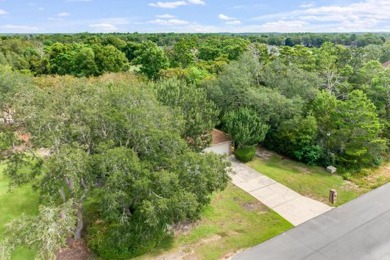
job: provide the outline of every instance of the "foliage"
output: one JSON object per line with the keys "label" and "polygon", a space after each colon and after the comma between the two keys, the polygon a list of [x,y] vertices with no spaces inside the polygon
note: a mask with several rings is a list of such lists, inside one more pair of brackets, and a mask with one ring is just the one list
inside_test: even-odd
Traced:
{"label": "foliage", "polygon": [[[169,225],[186,220],[194,220],[199,218],[201,210],[205,204],[210,202],[209,194],[214,191],[224,189],[227,183],[227,176],[222,174],[227,165],[216,155],[204,155],[192,153],[188,153],[182,156],[187,159],[187,166],[180,165],[180,161],[171,161],[171,169],[155,172],[146,164],[141,162],[133,151],[125,148],[114,148],[99,156],[99,172],[104,173],[103,181],[105,185],[99,192],[101,208],[103,222],[95,225],[89,230],[89,243],[93,249],[105,258],[120,258],[140,255],[155,247],[167,234]],[[196,172],[202,172],[202,175],[197,175]]]}
{"label": "foliage", "polygon": [[153,86],[156,92],[157,99],[163,104],[179,110],[185,121],[185,127],[183,135],[189,145],[196,151],[201,151],[207,147],[208,147],[211,141],[211,133],[214,127],[217,125],[219,112],[218,109],[213,102],[208,100],[204,90],[193,85],[177,79],[170,79],[166,80],[160,81]]}
{"label": "foliage", "polygon": [[312,145],[308,146],[305,146],[300,149],[302,150],[294,151],[294,157],[298,159],[298,160],[308,164],[309,165],[316,165],[317,161],[323,156],[323,150],[321,146],[317,145]]}
{"label": "foliage", "polygon": [[237,148],[234,152],[235,158],[244,163],[246,163],[254,159],[256,150],[254,146],[245,146],[247,147]]}
{"label": "foliage", "polygon": [[274,150],[295,158],[306,163],[315,164],[322,154],[322,149],[315,145],[317,138],[318,129],[316,119],[312,116],[308,116],[304,118],[298,116],[289,120],[283,121],[277,129],[270,132],[266,145],[273,148]]}
{"label": "foliage", "polygon": [[206,90],[210,99],[214,101],[217,106],[225,113],[241,106],[239,104],[246,104],[249,100],[247,93],[256,86],[260,65],[257,59],[253,57],[250,53],[246,53],[237,61],[233,62],[226,66],[215,81],[205,82],[204,87]]}
{"label": "foliage", "polygon": [[338,108],[335,114],[334,124],[337,130],[331,136],[331,145],[337,156],[336,160],[342,165],[347,165],[352,168],[358,168],[375,164],[376,160],[381,157],[381,154],[384,150],[386,141],[380,138],[381,126],[374,104],[369,100],[363,92],[359,90],[351,92],[347,101],[339,101]]}
{"label": "foliage", "polygon": [[75,225],[76,219],[75,213],[72,206],[73,202],[72,200],[58,207],[49,207],[40,206],[38,216],[23,216],[7,224],[5,232],[5,239],[0,242],[0,259],[10,259],[11,253],[16,247],[20,245],[27,246],[31,248],[38,248],[38,253],[37,258],[48,259],[55,259],[55,252],[56,252],[66,245],[66,237],[73,232],[73,226]]}
{"label": "foliage", "polygon": [[188,37],[180,39],[174,44],[173,49],[173,56],[172,63],[176,63],[179,66],[184,68],[194,63],[195,62],[196,54],[195,55],[196,49],[196,41],[197,40],[192,37]]}
{"label": "foliage", "polygon": [[269,128],[257,114],[253,110],[246,108],[241,108],[236,111],[232,111],[226,114],[223,118],[223,130],[229,133],[233,140],[236,148],[245,148],[243,147],[254,145],[264,140],[266,134]]}
{"label": "foliage", "polygon": [[[116,245],[111,247],[120,255],[136,255],[148,248],[155,245],[169,233],[168,226],[181,221],[197,219],[202,208],[210,202],[210,196],[213,192],[225,189],[228,179],[227,172],[228,164],[221,156],[191,152],[181,135],[184,131],[184,121],[175,111],[159,103],[152,90],[143,85],[128,86],[122,83],[110,84],[84,79],[64,78],[61,85],[51,88],[26,87],[13,102],[16,110],[15,117],[16,126],[22,127],[32,135],[30,142],[31,150],[12,153],[8,161],[7,175],[11,178],[13,187],[32,182],[40,193],[42,201],[48,205],[60,206],[72,201],[71,206],[76,215],[77,224],[68,223],[76,239],[80,238],[84,223],[83,207],[85,200],[94,194],[98,196],[100,203],[96,214],[104,222],[104,244],[99,243],[101,236],[90,235],[97,251],[114,241]],[[42,147],[51,152],[49,157],[41,157],[35,155],[34,150]],[[199,100],[203,104],[213,106],[205,98],[205,94],[198,90]],[[100,230],[97,223],[91,220],[92,230]],[[64,231],[63,239],[70,234]],[[20,220],[27,223],[28,219]]]}
{"label": "foliage", "polygon": [[49,47],[48,55],[49,73],[62,75],[69,74],[80,77],[85,76],[93,76],[100,75],[106,72],[117,72],[126,70],[128,62],[124,53],[115,48],[114,46],[110,45],[103,46],[98,44],[91,45],[77,44],[79,43],[68,44],[56,43]]}
{"label": "foliage", "polygon": [[[60,207],[71,201],[77,222],[72,228],[74,237],[79,238],[85,219],[89,226],[90,245],[108,258],[135,256],[148,250],[170,234],[170,226],[180,222],[197,219],[210,200],[211,193],[225,188],[227,182],[226,163],[219,156],[196,154],[209,144],[211,130],[219,124],[233,137],[237,151],[261,142],[269,148],[309,164],[333,164],[344,171],[376,166],[382,162],[390,136],[389,71],[380,65],[389,58],[389,36],[385,34],[254,34],[236,35],[214,34],[84,34],[10,35],[0,37],[0,106],[2,114],[12,119],[1,125],[0,146],[2,159],[8,159],[7,173],[12,188],[31,182],[40,193],[42,204],[53,208]],[[99,202],[93,214],[86,219],[82,212],[85,201],[92,198]],[[29,142],[21,142],[18,137],[22,132],[31,135]],[[38,148],[44,148],[50,156],[36,155]],[[39,76],[47,74],[73,76]],[[139,71],[149,79],[138,76]]]}
{"label": "foliage", "polygon": [[154,43],[149,41],[143,43],[135,53],[136,57],[133,61],[135,65],[136,64],[142,65],[140,71],[144,74],[150,79],[157,79],[160,70],[168,68],[169,61],[166,55],[163,50]]}
{"label": "foliage", "polygon": [[[26,216],[36,215],[38,212],[38,194],[35,193],[30,185],[25,185],[21,187],[14,189],[10,193],[9,180],[4,174],[5,165],[0,165],[0,197],[1,205],[0,228],[0,245],[5,237],[4,233],[7,223],[20,217],[24,214]],[[37,250],[35,248],[31,249],[27,248],[23,245],[17,247],[15,251],[12,253],[11,258],[16,260],[33,259],[36,255]]]}

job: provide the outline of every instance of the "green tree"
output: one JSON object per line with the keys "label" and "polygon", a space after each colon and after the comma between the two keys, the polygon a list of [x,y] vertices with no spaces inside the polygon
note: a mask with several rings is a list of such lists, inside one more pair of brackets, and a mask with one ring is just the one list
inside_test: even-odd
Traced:
{"label": "green tree", "polygon": [[173,59],[176,64],[181,67],[185,68],[195,62],[196,54],[196,40],[193,38],[185,37],[187,38],[182,38],[177,41],[173,47],[173,51],[174,55]]}
{"label": "green tree", "polygon": [[348,100],[344,101],[338,101],[337,109],[334,120],[335,130],[330,137],[333,148],[336,155],[336,159],[340,165],[350,168],[359,168],[363,166],[369,166],[373,165],[381,160],[381,154],[384,150],[385,145],[385,141],[379,137],[382,129],[374,104],[369,100],[363,92],[359,90],[356,90],[350,93]]}
{"label": "green tree", "polygon": [[95,62],[95,55],[93,49],[88,47],[84,47],[76,54],[73,60],[73,64],[72,73],[73,75],[81,77],[86,76],[93,76],[98,74],[98,68]]}
{"label": "green tree", "polygon": [[102,74],[105,72],[115,72],[126,71],[128,68],[128,62],[125,54],[113,46],[111,45],[104,46],[98,45],[93,45],[92,47],[94,51],[95,55],[95,64],[97,65],[98,73]]}
{"label": "green tree", "polygon": [[151,79],[157,79],[159,75],[160,70],[168,68],[169,64],[168,59],[163,50],[154,43],[150,41],[145,41],[147,42],[143,42],[139,49],[135,52],[136,57],[133,62],[137,64],[141,65],[140,71],[144,74]]}
{"label": "green tree", "polygon": [[250,109],[244,107],[237,110],[229,112],[225,114],[222,120],[224,132],[225,131],[230,134],[234,142],[235,148],[241,148],[254,145],[264,140],[266,134],[269,129],[268,125],[265,124],[262,118],[257,115],[256,112]]}
{"label": "green tree", "polygon": [[219,112],[217,108],[213,102],[208,100],[204,90],[193,85],[177,79],[168,79],[157,83],[154,87],[156,90],[158,100],[163,104],[179,110],[185,121],[185,128],[183,136],[190,146],[197,151],[200,151],[208,147],[211,141],[211,133],[214,127],[217,125]]}
{"label": "green tree", "polygon": [[[111,259],[124,258],[137,255],[154,246],[169,234],[168,226],[183,220],[192,220],[198,217],[202,207],[209,203],[211,193],[224,188],[227,183],[227,162],[220,156],[192,152],[181,135],[184,131],[184,122],[181,115],[158,102],[151,89],[144,86],[119,83],[109,85],[100,83],[95,80],[64,77],[55,88],[31,86],[24,86],[12,101],[15,107],[15,127],[21,127],[31,134],[30,149],[23,152],[15,152],[10,155],[6,173],[11,179],[12,187],[31,182],[40,193],[42,202],[53,208],[69,203],[75,215],[75,222],[69,224],[66,230],[71,230],[76,240],[80,237],[86,217],[84,213],[85,200],[89,198],[100,202],[92,215],[98,219],[89,215],[87,220],[91,225],[88,230],[91,247],[104,257]],[[50,152],[50,156],[44,157],[37,156],[34,151],[38,148],[45,148]],[[13,226],[16,236],[22,231]],[[66,238],[69,233],[64,231],[62,238]],[[22,219],[22,223],[30,223],[26,219]],[[100,223],[105,224],[100,231]],[[202,93],[198,98],[202,102]]]}
{"label": "green tree", "polygon": [[283,121],[277,129],[276,131],[272,132],[273,140],[275,144],[274,149],[279,152],[286,155],[294,157],[299,160],[309,164],[316,164],[321,157],[322,156],[322,152],[321,148],[316,146],[318,131],[317,122],[314,116],[309,115],[308,117],[296,116],[291,119]]}
{"label": "green tree", "polygon": [[59,43],[55,43],[49,47],[48,53],[49,61],[49,65],[50,63],[49,69],[50,73],[55,74],[63,75],[71,73],[73,65],[73,61],[76,50],[79,46],[80,45],[74,44],[75,45],[70,45]]}
{"label": "green tree", "polygon": [[38,254],[37,258],[46,259],[56,259],[55,252],[66,246],[66,240],[67,236],[72,234],[76,219],[75,213],[72,206],[72,201],[70,201],[57,207],[40,206],[38,216],[23,216],[13,221],[6,225],[5,234],[6,239],[0,242],[0,259],[11,259],[11,253],[19,246],[26,246],[32,249],[38,249]]}

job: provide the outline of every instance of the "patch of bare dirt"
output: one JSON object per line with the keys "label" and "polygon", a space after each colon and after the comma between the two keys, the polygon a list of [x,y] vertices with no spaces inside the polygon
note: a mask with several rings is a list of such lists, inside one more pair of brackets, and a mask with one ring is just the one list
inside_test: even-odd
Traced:
{"label": "patch of bare dirt", "polygon": [[199,225],[199,223],[197,222],[184,222],[182,223],[176,224],[173,228],[174,236],[182,235],[186,235],[190,233],[195,227]]}
{"label": "patch of bare dirt", "polygon": [[49,157],[50,155],[50,150],[45,148],[41,148],[37,150],[37,154],[41,157]]}
{"label": "patch of bare dirt", "polygon": [[312,174],[312,171],[305,167],[295,166],[291,168],[305,174]]}
{"label": "patch of bare dirt", "polygon": [[184,246],[180,247],[179,249],[174,252],[167,254],[166,254],[153,258],[155,260],[176,260],[180,259],[191,260],[196,260],[200,259],[196,256],[195,252],[195,248],[202,245],[217,241],[223,238],[219,235],[215,235],[213,236],[208,238],[202,239],[197,243],[193,245],[190,246],[192,247]]}
{"label": "patch of bare dirt", "polygon": [[271,158],[275,153],[272,152],[263,148],[257,147],[256,150],[256,156],[262,159],[267,160],[271,159]]}
{"label": "patch of bare dirt", "polygon": [[261,203],[259,202],[250,202],[246,203],[243,203],[242,206],[245,210],[252,212],[265,212],[267,211],[267,207]]}
{"label": "patch of bare dirt", "polygon": [[380,171],[379,171],[382,176],[390,178],[390,164],[387,164],[381,168]]}
{"label": "patch of bare dirt", "polygon": [[246,249],[242,249],[234,252],[231,252],[220,258],[220,260],[229,260],[231,259],[236,255],[244,251]]}
{"label": "patch of bare dirt", "polygon": [[362,177],[361,179],[357,179],[357,182],[360,186],[360,188],[366,189],[370,190],[381,186],[385,184],[390,182],[390,164],[388,163],[375,170],[366,170],[366,176]]}
{"label": "patch of bare dirt", "polygon": [[153,258],[155,260],[172,260],[183,259],[189,254],[183,251],[184,250],[180,250],[169,254],[167,254]]}
{"label": "patch of bare dirt", "polygon": [[348,191],[356,192],[360,192],[360,190],[361,190],[357,184],[351,181],[345,180],[343,185],[342,188],[343,190]]}
{"label": "patch of bare dirt", "polygon": [[85,240],[81,239],[81,240],[68,239],[68,247],[64,249],[57,253],[56,258],[58,260],[87,260],[90,258],[91,254],[86,244]]}

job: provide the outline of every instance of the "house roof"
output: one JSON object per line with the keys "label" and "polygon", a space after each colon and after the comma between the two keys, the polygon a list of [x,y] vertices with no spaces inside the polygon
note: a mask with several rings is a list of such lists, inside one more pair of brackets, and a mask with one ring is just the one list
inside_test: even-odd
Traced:
{"label": "house roof", "polygon": [[390,60],[386,62],[381,65],[386,68],[390,66]]}
{"label": "house roof", "polygon": [[215,145],[227,142],[231,142],[232,140],[227,134],[217,129],[214,129],[212,132],[212,145]]}
{"label": "house roof", "polygon": [[255,247],[241,253],[234,257],[233,260],[255,260],[260,259],[264,260],[281,259],[389,259],[390,253],[390,205],[389,201],[390,191],[390,184],[385,185],[354,200],[306,222],[297,227],[286,232]]}

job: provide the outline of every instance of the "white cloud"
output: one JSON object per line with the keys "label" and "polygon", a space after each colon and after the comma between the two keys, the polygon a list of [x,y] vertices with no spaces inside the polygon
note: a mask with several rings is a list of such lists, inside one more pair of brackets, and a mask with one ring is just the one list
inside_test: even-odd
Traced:
{"label": "white cloud", "polygon": [[60,17],[65,17],[70,16],[70,13],[66,12],[60,12],[62,13],[58,13],[57,16]]}
{"label": "white cloud", "polygon": [[207,25],[195,24],[193,24],[189,26],[185,28],[186,29],[181,32],[189,32],[187,31],[198,33],[215,33],[223,31],[219,28],[219,27]]}
{"label": "white cloud", "polygon": [[168,9],[172,9],[177,8],[182,6],[197,5],[204,5],[206,4],[204,0],[190,0],[186,1],[179,1],[167,2],[163,2],[149,3],[148,5],[152,7],[163,8]]}
{"label": "white cloud", "polygon": [[93,0],[66,0],[66,2],[90,2]]}
{"label": "white cloud", "polygon": [[178,7],[180,6],[184,6],[188,5],[188,2],[184,1],[177,1],[173,2],[165,2],[149,3],[149,6],[161,8],[173,9]]}
{"label": "white cloud", "polygon": [[225,22],[225,24],[230,25],[237,25],[241,24],[241,21],[237,20],[232,20],[234,21],[229,21]]}
{"label": "white cloud", "polygon": [[300,8],[309,8],[314,6],[314,4],[310,3],[307,3],[299,5]]}
{"label": "white cloud", "polygon": [[201,0],[188,0],[189,3],[196,5],[205,5],[206,4],[205,1]]}
{"label": "white cloud", "polygon": [[119,30],[115,25],[108,23],[98,23],[94,24],[90,24],[88,25],[89,27],[94,29],[99,32],[118,32]]}
{"label": "white cloud", "polygon": [[60,17],[49,17],[48,20],[53,21],[64,21],[64,19]]}
{"label": "white cloud", "polygon": [[[289,25],[303,25],[301,26],[296,26],[296,32],[303,31],[351,32],[380,31],[385,31],[388,24],[390,24],[390,0],[361,0],[358,2],[341,5],[331,5],[315,7],[313,5],[307,4],[300,5],[300,9],[288,12],[278,13],[256,17],[255,20],[261,20],[265,21],[264,26],[278,28],[280,32],[289,31],[293,31]],[[288,26],[284,29],[275,25],[282,20]]]}
{"label": "white cloud", "polygon": [[286,31],[286,32],[297,29],[303,28],[308,23],[301,21],[290,21],[281,20],[273,22],[268,22],[260,26],[260,29],[261,27],[262,31],[271,32],[277,32]]}
{"label": "white cloud", "polygon": [[225,21],[225,24],[228,25],[237,25],[241,24],[241,21],[236,18],[227,16],[228,15],[220,14],[219,14],[218,18],[221,20]]}
{"label": "white cloud", "polygon": [[190,22],[183,20],[178,19],[174,16],[167,14],[163,14],[165,15],[156,15],[156,19],[151,21],[149,21],[149,23],[154,24],[165,26],[169,25],[172,26],[179,26],[186,25],[190,24]]}
{"label": "white cloud", "polygon": [[4,25],[0,26],[0,29],[7,30],[11,30],[13,32],[20,32],[18,33],[27,32],[35,31],[39,30],[39,28],[34,26],[20,25],[12,25],[8,24],[10,25]]}
{"label": "white cloud", "polygon": [[177,25],[185,25],[189,24],[189,22],[184,20],[174,19],[156,19],[152,21],[149,22],[151,23],[161,25],[165,25],[163,26],[170,25],[172,26]]}
{"label": "white cloud", "polygon": [[4,15],[8,13],[4,10],[2,9],[1,9],[0,10],[0,15]]}
{"label": "white cloud", "polygon": [[158,18],[165,19],[171,19],[175,18],[175,16],[167,14],[162,14],[164,15],[159,15],[155,16]]}
{"label": "white cloud", "polygon": [[106,18],[100,19],[88,25],[88,27],[93,29],[94,32],[118,32],[125,31],[123,27],[124,25],[128,25],[129,24],[129,20],[128,18],[120,17],[113,17],[109,18]]}
{"label": "white cloud", "polygon": [[129,24],[129,22],[128,18],[120,17],[110,17],[112,18],[107,18],[101,19],[101,23],[107,23],[115,25],[125,25]]}
{"label": "white cloud", "polygon": [[38,10],[43,11],[45,10],[43,9],[45,8],[41,7],[39,8],[38,9]]}
{"label": "white cloud", "polygon": [[219,14],[219,19],[228,21],[231,20],[236,20],[236,18],[230,17],[226,15],[222,14]]}

